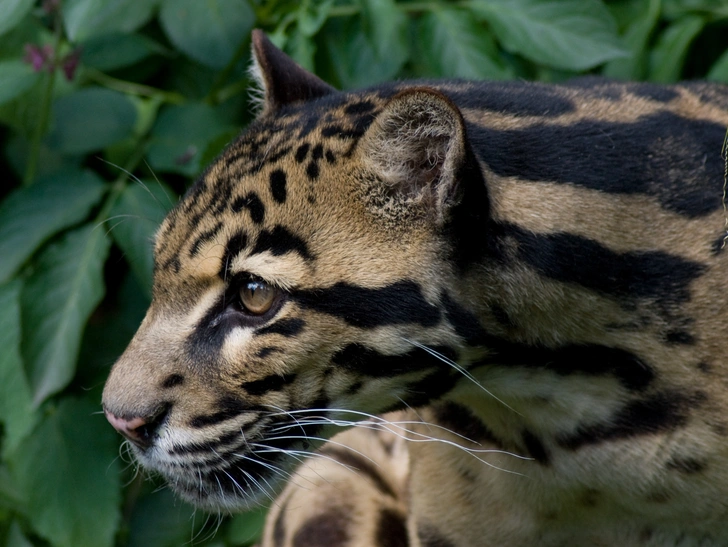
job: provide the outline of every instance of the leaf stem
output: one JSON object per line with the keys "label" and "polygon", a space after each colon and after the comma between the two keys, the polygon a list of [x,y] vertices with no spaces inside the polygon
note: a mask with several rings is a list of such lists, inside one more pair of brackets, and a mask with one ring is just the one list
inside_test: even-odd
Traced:
{"label": "leaf stem", "polygon": [[177,104],[182,104],[186,102],[186,98],[182,95],[178,93],[165,91],[149,86],[115,78],[93,68],[85,68],[83,73],[86,78],[103,86],[120,92],[132,95],[159,99],[166,103]]}
{"label": "leaf stem", "polygon": [[39,118],[33,136],[29,156],[24,175],[23,182],[24,187],[33,184],[36,175],[41,143],[49,122],[51,104],[53,95],[56,74],[56,70],[51,70],[45,74],[45,84],[41,101]]}

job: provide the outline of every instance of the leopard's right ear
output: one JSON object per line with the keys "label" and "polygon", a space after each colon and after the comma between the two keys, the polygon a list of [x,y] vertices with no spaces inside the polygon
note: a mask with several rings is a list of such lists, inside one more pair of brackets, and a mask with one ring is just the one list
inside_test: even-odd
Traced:
{"label": "leopard's right ear", "polygon": [[255,29],[252,33],[252,44],[253,62],[252,73],[262,91],[262,114],[276,111],[281,107],[291,103],[308,101],[335,92],[334,88],[313,74],[304,69],[274,45],[261,30]]}

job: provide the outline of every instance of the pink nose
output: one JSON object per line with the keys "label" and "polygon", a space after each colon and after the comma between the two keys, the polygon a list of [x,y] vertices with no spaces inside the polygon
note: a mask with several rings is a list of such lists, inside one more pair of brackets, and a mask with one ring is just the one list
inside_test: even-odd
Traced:
{"label": "pink nose", "polygon": [[154,432],[154,428],[150,428],[148,422],[140,417],[136,417],[128,419],[117,416],[105,409],[105,415],[110,424],[120,433],[134,444],[141,448],[147,448],[151,445]]}

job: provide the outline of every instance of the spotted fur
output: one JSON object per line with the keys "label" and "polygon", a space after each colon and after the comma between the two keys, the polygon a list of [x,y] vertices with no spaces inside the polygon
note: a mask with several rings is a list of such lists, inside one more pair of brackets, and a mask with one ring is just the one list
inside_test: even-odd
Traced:
{"label": "spotted fur", "polygon": [[[416,547],[610,545],[728,545],[728,370],[724,364],[728,314],[722,146],[728,122],[728,87],[698,82],[666,86],[585,79],[561,85],[451,81],[401,82],[341,93],[300,68],[255,32],[254,52],[265,95],[260,116],[205,172],[161,226],[156,241],[153,303],[137,334],[112,371],[104,392],[104,408],[111,423],[129,438],[141,464],[162,474],[181,496],[205,508],[234,511],[273,499],[282,481],[288,485],[271,507],[264,546]],[[263,314],[251,314],[241,304],[241,289],[252,283],[278,291]]]}

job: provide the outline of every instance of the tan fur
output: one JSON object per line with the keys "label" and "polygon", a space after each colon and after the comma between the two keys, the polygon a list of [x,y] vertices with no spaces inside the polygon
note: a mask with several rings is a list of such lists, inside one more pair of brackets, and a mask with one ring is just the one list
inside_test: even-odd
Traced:
{"label": "tan fur", "polygon": [[[111,416],[153,423],[152,441],[132,437],[141,463],[162,473],[182,496],[204,507],[234,511],[269,498],[300,456],[358,419],[364,423],[337,435],[294,473],[272,506],[263,542],[266,547],[300,547],[317,544],[339,547],[592,546],[728,545],[728,371],[724,359],[728,328],[728,252],[717,249],[726,214],[717,206],[704,213],[680,210],[659,193],[609,191],[569,182],[500,175],[488,160],[511,150],[472,150],[467,140],[478,127],[500,131],[568,128],[583,122],[631,123],[667,112],[665,119],[710,122],[728,127],[728,91],[694,84],[670,88],[666,101],[627,85],[598,83],[550,88],[548,92],[574,106],[554,115],[459,107],[449,96],[472,91],[472,83],[401,84],[340,96],[326,104],[329,88],[314,76],[301,76],[257,34],[254,41],[267,102],[256,125],[219,158],[161,227],[157,237],[154,302],[133,341],[113,369],[104,392],[104,407]],[[660,291],[639,280],[622,287],[618,269],[605,281],[576,255],[557,271],[523,254],[530,237],[546,246],[551,236],[570,240],[622,259],[657,255],[698,272],[683,283],[680,272],[651,272]],[[375,414],[416,401],[433,369],[411,363],[398,375],[357,369],[357,361],[340,363],[348,349],[360,356],[371,350],[393,361],[423,347],[452,349],[459,363],[437,362],[455,377],[452,388],[417,408],[375,419]],[[706,182],[707,165],[720,161],[721,139],[705,150],[687,133],[653,140],[645,162],[656,159],[676,194]],[[236,278],[263,280],[280,291],[281,305],[271,317],[249,318],[234,305]],[[226,479],[226,474],[244,468],[280,436],[297,435],[308,419],[323,426],[271,465],[272,473]],[[463,212],[488,219],[469,239],[498,242],[497,253],[461,265],[458,217]],[[600,359],[599,351],[634,357],[633,368],[592,370],[588,363],[570,362],[568,371],[547,359],[565,348],[594,348],[584,359]],[[476,158],[490,203],[470,203],[466,164]],[[493,362],[498,343],[506,344],[496,358],[508,360],[524,348],[536,364]],[[468,340],[469,317],[488,336],[478,343]],[[272,181],[285,175],[285,199],[276,199]],[[290,233],[266,247],[276,226]],[[350,293],[361,295],[346,311],[338,310]],[[581,267],[595,279],[569,279]],[[402,299],[381,296],[399,286]],[[691,170],[676,164],[677,157],[690,159]],[[404,319],[398,314],[409,305],[416,311]],[[275,421],[291,410],[290,422]]]}

